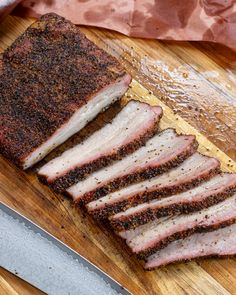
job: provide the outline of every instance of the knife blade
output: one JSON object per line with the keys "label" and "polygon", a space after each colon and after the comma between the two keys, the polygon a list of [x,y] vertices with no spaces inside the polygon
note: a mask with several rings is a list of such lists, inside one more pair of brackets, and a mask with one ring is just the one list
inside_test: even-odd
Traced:
{"label": "knife blade", "polygon": [[48,294],[58,294],[56,295],[73,294],[85,295],[122,294],[127,295],[131,293],[108,275],[85,258],[66,245],[46,231],[16,211],[4,204],[0,202],[0,265],[9,271],[15,274],[29,283]]}

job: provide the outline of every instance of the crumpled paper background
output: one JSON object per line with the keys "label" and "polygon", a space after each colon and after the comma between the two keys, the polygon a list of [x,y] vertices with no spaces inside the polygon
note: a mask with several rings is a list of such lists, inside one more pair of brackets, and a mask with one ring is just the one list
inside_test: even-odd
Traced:
{"label": "crumpled paper background", "polygon": [[[236,48],[236,0],[135,0],[37,0],[23,0],[17,7],[13,13],[22,16],[37,16],[49,12],[55,12],[69,19],[76,24],[96,26],[114,30],[129,36],[171,40],[192,40],[197,41],[201,40],[217,42],[232,48]],[[0,0],[2,3],[14,2],[14,0]]]}

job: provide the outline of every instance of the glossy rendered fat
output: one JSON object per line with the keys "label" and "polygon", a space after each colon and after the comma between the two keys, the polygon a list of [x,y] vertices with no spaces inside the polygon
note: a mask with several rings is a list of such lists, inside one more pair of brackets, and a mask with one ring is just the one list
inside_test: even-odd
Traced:
{"label": "glossy rendered fat", "polygon": [[205,230],[209,230],[209,231],[222,226],[233,223],[236,219],[236,194],[226,200],[208,208],[189,214],[177,215],[167,218],[161,218],[140,226],[133,230],[124,231],[119,233],[120,236],[125,239],[127,243],[134,253],[140,254],[141,253],[151,253],[157,249],[169,243],[173,240],[181,238],[189,233]]}
{"label": "glossy rendered fat", "polygon": [[119,161],[88,176],[85,180],[81,181],[67,189],[67,192],[73,197],[74,201],[82,201],[86,203],[90,200],[96,199],[105,191],[109,191],[118,187],[125,186],[133,182],[147,178],[150,178],[180,163],[197,149],[197,143],[194,136],[190,135],[177,135],[174,129],[166,129],[149,140],[144,147],[142,147],[132,154]]}
{"label": "glossy rendered fat", "polygon": [[[210,176],[212,172],[218,170],[219,166],[219,161],[214,158],[210,158],[197,153],[195,153],[176,168],[174,168],[167,172],[155,177],[136,184],[131,185],[126,188],[117,191],[95,201],[91,202],[86,205],[89,212],[93,214],[93,210],[97,214],[101,210],[101,214],[117,213],[124,210],[125,207],[129,207],[137,201],[140,203],[149,199],[154,199],[160,196],[173,193],[177,191],[184,191],[187,187],[192,186],[197,183]],[[119,204],[125,204],[124,207],[120,207]]]}
{"label": "glossy rendered fat", "polygon": [[82,128],[100,112],[122,96],[128,88],[131,78],[120,65],[117,60],[88,40],[78,27],[61,17],[52,13],[43,16],[29,27],[0,57],[0,118],[1,122],[0,141],[0,152],[16,164],[25,169],[36,163],[52,150]]}
{"label": "glossy rendered fat", "polygon": [[200,184],[194,188],[182,193],[178,194],[158,200],[153,200],[130,208],[123,212],[111,216],[110,221],[115,228],[122,229],[126,229],[140,225],[159,217],[170,215],[176,213],[196,211],[213,205],[225,199],[233,194],[236,190],[236,174],[222,173],[213,177],[209,180]]}
{"label": "glossy rendered fat", "polygon": [[[110,156],[119,158],[124,151],[131,149],[132,151],[132,146],[137,147],[147,140],[156,130],[158,126],[159,120],[162,114],[162,109],[159,107],[151,107],[150,105],[136,101],[130,101],[117,115],[112,121],[97,131],[81,143],[66,151],[60,156],[50,161],[39,170],[38,174],[43,177],[49,182],[57,181],[56,179],[67,174],[71,171],[75,170],[73,177],[68,175],[68,179],[75,182],[77,177],[76,173],[80,174],[81,171],[85,170],[89,165],[91,169],[94,162],[97,170],[99,165],[104,166],[105,158]],[[68,184],[62,181],[61,186]]]}
{"label": "glossy rendered fat", "polygon": [[172,242],[166,247],[156,252],[147,258],[145,265],[145,269],[151,269],[162,266],[179,261],[184,261],[189,260],[200,257],[216,256],[221,257],[228,257],[236,255],[236,224],[234,224],[211,232],[201,233],[196,233],[184,239],[177,240]]}

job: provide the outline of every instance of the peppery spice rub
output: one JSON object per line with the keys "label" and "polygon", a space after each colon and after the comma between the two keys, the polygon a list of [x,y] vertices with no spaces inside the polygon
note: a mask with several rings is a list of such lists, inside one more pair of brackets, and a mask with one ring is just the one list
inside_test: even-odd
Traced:
{"label": "peppery spice rub", "polygon": [[219,258],[235,257],[236,253],[236,224],[231,225],[211,232],[196,233],[184,239],[177,240],[172,242],[166,247],[156,252],[148,257],[144,266],[145,269],[149,270],[172,263],[182,261],[187,261],[191,260],[195,258],[206,257],[221,257]]}
{"label": "peppery spice rub", "polygon": [[121,212],[128,208],[144,202],[185,191],[208,179],[220,171],[220,165],[217,159],[204,156],[198,153],[195,153],[178,166],[162,174],[147,180],[134,184],[105,196],[97,200],[91,202],[86,205],[87,211],[95,217],[95,218],[102,219],[106,218],[116,213]]}
{"label": "peppery spice rub", "polygon": [[100,198],[105,195],[111,192],[122,188],[136,182],[151,178],[172,168],[177,166],[196,151],[198,146],[195,136],[191,135],[178,135],[174,129],[166,129],[147,141],[146,145],[142,147],[132,154],[127,156],[120,161],[115,162],[115,163],[92,174],[84,180],[79,182],[67,189],[68,194],[73,197],[73,200],[77,203],[84,204]]}
{"label": "peppery spice rub", "polygon": [[110,221],[113,227],[118,231],[131,229],[161,217],[179,213],[188,213],[206,208],[218,203],[223,200],[233,195],[236,190],[236,173],[221,173],[202,183],[194,188],[182,193],[168,197],[159,200],[155,200],[132,207],[123,212],[111,216]]}
{"label": "peppery spice rub", "polygon": [[138,227],[127,231],[122,231],[118,233],[122,238],[126,240],[127,245],[131,248],[132,252],[138,255],[139,257],[144,258],[154,253],[158,250],[165,247],[167,245],[172,241],[184,238],[194,233],[199,232],[210,231],[233,224],[236,220],[236,193],[234,195],[223,201],[211,207],[189,214],[183,214],[160,218]]}
{"label": "peppery spice rub", "polygon": [[152,107],[145,103],[141,103],[137,101],[130,101],[112,121],[94,133],[80,144],[76,145],[72,148],[66,151],[60,156],[52,160],[43,166],[38,172],[40,179],[50,185],[55,191],[62,191],[85,177],[92,172],[108,165],[113,161],[118,160],[133,152],[146,143],[146,141],[156,133],[158,129],[160,119],[162,115],[162,109],[159,107]]}
{"label": "peppery spice rub", "polygon": [[116,60],[85,37],[74,24],[55,14],[47,14],[34,23],[0,56],[0,101],[1,105],[0,116],[1,121],[0,138],[0,152],[19,166],[25,169],[31,166],[40,160],[53,149],[65,141],[82,128],[98,114],[122,96],[126,91],[132,78],[124,70]]}

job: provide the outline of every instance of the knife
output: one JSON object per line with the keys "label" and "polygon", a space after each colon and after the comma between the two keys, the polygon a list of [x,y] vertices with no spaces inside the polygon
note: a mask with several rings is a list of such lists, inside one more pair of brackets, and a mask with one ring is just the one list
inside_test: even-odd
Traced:
{"label": "knife", "polygon": [[48,294],[57,295],[74,295],[72,294],[81,295],[111,295],[122,294],[127,295],[131,293],[108,275],[85,258],[66,245],[46,231],[19,213],[2,203],[0,203],[0,266],[15,274],[29,283]]}

